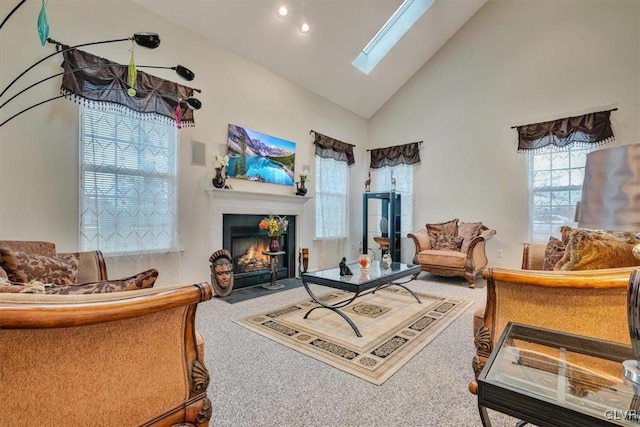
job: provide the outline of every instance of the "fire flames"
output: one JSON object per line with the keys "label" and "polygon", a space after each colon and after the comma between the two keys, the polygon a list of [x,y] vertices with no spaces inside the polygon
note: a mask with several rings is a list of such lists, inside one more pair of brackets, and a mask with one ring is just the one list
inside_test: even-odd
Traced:
{"label": "fire flames", "polygon": [[262,251],[269,251],[268,241],[263,240],[261,239],[256,245],[252,245],[237,259],[236,264],[240,272],[246,272],[269,269],[269,256],[262,254]]}

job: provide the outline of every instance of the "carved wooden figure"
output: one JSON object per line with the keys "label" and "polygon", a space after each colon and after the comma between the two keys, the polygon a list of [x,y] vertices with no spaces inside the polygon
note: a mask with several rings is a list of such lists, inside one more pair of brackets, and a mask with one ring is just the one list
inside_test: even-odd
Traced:
{"label": "carved wooden figure", "polygon": [[232,257],[229,251],[225,249],[220,249],[212,254],[210,258],[211,283],[217,296],[224,297],[230,295],[233,289],[234,278],[233,274]]}

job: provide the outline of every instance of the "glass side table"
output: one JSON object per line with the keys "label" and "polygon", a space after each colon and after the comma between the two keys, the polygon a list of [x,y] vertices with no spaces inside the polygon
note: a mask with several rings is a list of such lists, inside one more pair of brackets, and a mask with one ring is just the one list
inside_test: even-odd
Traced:
{"label": "glass side table", "polygon": [[483,427],[491,427],[487,407],[541,427],[550,426],[633,426],[640,427],[640,389],[634,389],[634,385],[624,378],[622,361],[635,358],[631,346],[513,323],[509,322],[478,379],[478,406]]}

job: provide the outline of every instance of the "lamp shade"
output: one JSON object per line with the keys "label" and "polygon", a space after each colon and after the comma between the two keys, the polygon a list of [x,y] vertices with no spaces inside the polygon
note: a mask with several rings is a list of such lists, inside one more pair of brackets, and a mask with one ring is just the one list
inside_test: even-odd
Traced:
{"label": "lamp shade", "polygon": [[628,145],[612,147],[592,152],[587,155],[584,179],[578,219],[578,226],[582,228],[636,232],[640,231],[640,143]]}

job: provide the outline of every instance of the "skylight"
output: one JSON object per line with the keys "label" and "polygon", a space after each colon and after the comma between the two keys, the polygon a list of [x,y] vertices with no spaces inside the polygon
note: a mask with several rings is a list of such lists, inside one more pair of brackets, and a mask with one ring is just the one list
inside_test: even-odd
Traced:
{"label": "skylight", "polygon": [[370,73],[382,59],[434,2],[434,0],[405,0],[384,25],[354,60],[351,64],[366,74]]}

